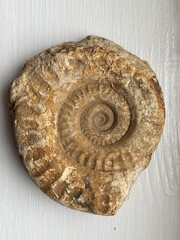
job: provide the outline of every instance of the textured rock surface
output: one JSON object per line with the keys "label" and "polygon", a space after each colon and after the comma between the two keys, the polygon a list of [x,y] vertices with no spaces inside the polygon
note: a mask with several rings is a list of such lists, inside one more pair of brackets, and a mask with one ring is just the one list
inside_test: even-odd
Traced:
{"label": "textured rock surface", "polygon": [[109,40],[94,36],[90,36],[79,42],[69,42],[51,48],[30,59],[26,64],[21,75],[11,84],[10,96],[11,111],[18,148],[24,164],[33,181],[50,197],[60,203],[75,209],[105,215],[113,215],[128,197],[131,188],[138,175],[149,163],[152,153],[158,145],[164,124],[164,105],[161,91],[155,74],[147,62],[143,61]]}

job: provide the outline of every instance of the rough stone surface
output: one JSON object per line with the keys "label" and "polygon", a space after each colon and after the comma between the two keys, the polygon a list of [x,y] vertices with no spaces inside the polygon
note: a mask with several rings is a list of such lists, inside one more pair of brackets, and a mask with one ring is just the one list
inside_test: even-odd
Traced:
{"label": "rough stone surface", "polygon": [[58,202],[74,209],[104,215],[114,215],[128,197],[130,190],[137,177],[144,168],[148,166],[152,153],[158,145],[163,128],[165,114],[162,93],[155,74],[147,62],[140,59],[109,40],[95,36],[90,36],[79,42],[68,42],[51,48],[27,61],[21,75],[12,83],[10,91],[10,101],[11,111],[18,148],[24,164],[30,176],[43,192]]}

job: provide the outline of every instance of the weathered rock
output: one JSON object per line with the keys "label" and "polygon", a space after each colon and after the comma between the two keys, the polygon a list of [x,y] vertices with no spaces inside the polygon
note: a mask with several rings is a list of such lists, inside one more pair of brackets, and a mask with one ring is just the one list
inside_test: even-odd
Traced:
{"label": "weathered rock", "polygon": [[10,95],[11,111],[13,119],[15,134],[20,155],[29,174],[40,189],[50,197],[58,202],[74,209],[105,215],[113,215],[128,197],[130,190],[138,175],[149,163],[152,153],[158,145],[164,124],[164,106],[162,94],[155,74],[147,62],[143,61],[109,40],[94,36],[90,36],[79,42],[69,42],[51,48],[30,59],[26,64],[21,75],[11,84]]}

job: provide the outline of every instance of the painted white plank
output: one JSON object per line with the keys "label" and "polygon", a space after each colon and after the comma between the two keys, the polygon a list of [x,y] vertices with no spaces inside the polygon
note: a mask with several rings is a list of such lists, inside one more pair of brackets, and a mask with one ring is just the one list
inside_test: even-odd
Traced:
{"label": "painted white plank", "polygon": [[[180,0],[174,0],[79,0],[0,0],[0,44],[1,48],[0,59],[0,148],[0,240],[7,240],[15,239],[22,240],[49,240],[53,239],[72,240],[77,239],[81,240],[100,239],[125,240],[178,240],[180,236],[180,149],[179,145],[180,113],[180,12]],[[166,108],[166,125],[160,145],[154,155],[149,167],[141,174],[133,188],[129,199],[120,210],[116,216],[110,217],[95,216],[71,210],[56,203],[48,198],[32,183],[21,164],[16,149],[8,113],[7,91],[9,83],[17,77],[26,59],[51,46],[64,41],[79,40],[89,34],[104,36],[120,44],[125,48],[142,58],[148,60],[157,74],[164,93]]]}

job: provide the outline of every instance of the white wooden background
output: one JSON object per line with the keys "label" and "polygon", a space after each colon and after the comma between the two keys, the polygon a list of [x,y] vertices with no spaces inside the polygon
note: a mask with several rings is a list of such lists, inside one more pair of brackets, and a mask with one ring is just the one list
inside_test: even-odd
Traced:
{"label": "white wooden background", "polygon": [[[179,143],[180,123],[180,0],[0,0],[0,128],[0,240],[83,240],[180,240],[180,148]],[[116,216],[110,217],[103,217],[71,210],[56,203],[44,195],[32,182],[25,171],[18,157],[8,111],[8,87],[10,82],[18,76],[26,59],[53,45],[70,40],[79,40],[90,34],[103,36],[120,44],[125,48],[149,62],[157,74],[165,97],[166,109],[166,124],[161,142],[153,157],[149,167],[141,174],[133,188],[129,199],[120,210]]]}

